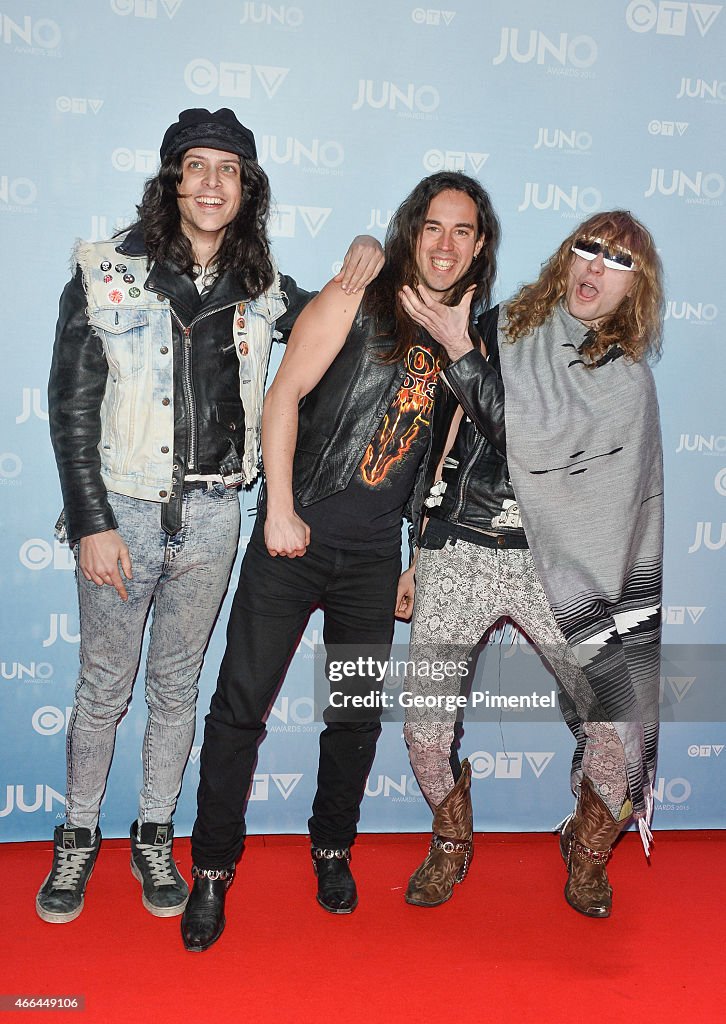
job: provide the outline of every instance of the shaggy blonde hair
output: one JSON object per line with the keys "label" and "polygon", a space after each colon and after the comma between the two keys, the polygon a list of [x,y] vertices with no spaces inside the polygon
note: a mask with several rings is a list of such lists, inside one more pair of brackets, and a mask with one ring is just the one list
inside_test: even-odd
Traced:
{"label": "shaggy blonde hair", "polygon": [[570,251],[574,241],[581,237],[595,237],[616,247],[624,247],[632,253],[636,267],[634,286],[614,311],[600,321],[585,351],[591,367],[614,345],[618,346],[626,357],[636,362],[645,357],[655,359],[660,355],[664,304],[661,262],[650,232],[627,211],[617,210],[596,214],[578,226],[544,265],[536,282],[523,286],[507,307],[507,321],[504,330],[510,341],[515,342],[543,324],[554,307],[566,294],[570,268],[576,256]]}

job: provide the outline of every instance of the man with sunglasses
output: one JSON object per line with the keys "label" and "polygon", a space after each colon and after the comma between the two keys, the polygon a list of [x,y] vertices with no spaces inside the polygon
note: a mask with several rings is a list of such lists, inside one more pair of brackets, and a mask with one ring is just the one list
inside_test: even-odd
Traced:
{"label": "man with sunglasses", "polygon": [[[403,306],[446,350],[451,362],[442,373],[449,399],[435,410],[432,466],[440,466],[427,501],[429,519],[414,566],[402,577],[399,615],[410,614],[416,587],[409,664],[461,661],[501,617],[512,618],[543,655],[558,678],[560,709],[577,742],[571,775],[577,808],[561,827],[560,848],[569,873],[564,895],[572,908],[590,917],[609,917],[612,894],[605,869],[613,842],[632,816],[636,818],[647,854],[657,744],[662,540],[662,462],[657,401],[647,358],[659,353],[663,299],[660,263],[651,234],[626,211],[597,214],[578,227],[545,264],[537,281],[522,288],[484,332],[482,347],[473,346],[456,311],[405,288]],[[459,676],[436,684],[421,670],[405,684],[422,706],[408,710],[405,732],[414,771],[435,815],[430,853],[408,882],[407,902],[428,908],[447,901],[469,866],[472,835],[469,764],[451,752],[456,730],[456,698],[468,681]]]}

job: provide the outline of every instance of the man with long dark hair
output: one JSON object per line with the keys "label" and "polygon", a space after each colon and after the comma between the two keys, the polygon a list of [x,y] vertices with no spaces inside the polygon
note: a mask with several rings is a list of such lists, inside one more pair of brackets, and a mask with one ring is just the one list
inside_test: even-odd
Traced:
{"label": "man with long dark hair", "polygon": [[[659,353],[664,289],[660,262],[651,234],[629,212],[599,212],[577,227],[544,265],[538,280],[522,289],[489,323],[480,350],[452,322],[452,310],[406,291],[402,300],[412,319],[445,345],[452,362],[446,372],[448,401],[460,422],[454,440],[443,430],[433,432],[441,478],[427,480],[429,520],[417,561],[410,662],[459,662],[471,682],[466,656],[501,617],[511,617],[541,652],[558,678],[561,711],[576,740],[571,785],[578,798],[575,812],[563,825],[560,848],[569,873],[564,896],[574,909],[594,919],[609,916],[612,896],[606,869],[612,845],[631,817],[637,819],[647,852],[657,749],[663,487],[658,407],[648,357]],[[406,679],[412,695],[404,732],[417,779],[435,814],[429,854],[410,879],[405,899],[416,906],[435,907],[448,900],[466,873],[471,858],[472,824],[469,765],[452,753],[461,678],[456,674],[436,684],[422,671]]]}
{"label": "man with long dark hair", "polygon": [[[301,314],[265,403],[263,418],[263,456],[268,487],[244,560],[227,633],[227,647],[205,729],[196,820],[192,841],[194,886],[181,925],[186,948],[201,952],[218,939],[224,926],[224,903],[245,836],[244,806],[266,715],[311,610],[321,604],[324,610],[324,638],[329,661],[336,649],[348,651],[353,659],[386,658],[392,637],[399,579],[402,511],[413,495],[414,514],[421,501],[421,466],[429,449],[431,413],[444,351],[412,321],[401,304],[400,291],[406,284],[452,305],[467,319],[472,300],[478,309],[489,305],[500,227],[487,194],[478,182],[460,173],[442,172],[421,181],[395,214],[387,231],[384,268],[360,301],[331,281]],[[320,906],[334,914],[350,914],[358,900],[349,862],[363,794],[380,730],[380,708],[372,708],[380,683],[359,672],[334,683],[337,706],[350,707],[349,698],[370,699],[361,715],[336,714],[332,705],[324,712],[317,789],[309,825]]]}
{"label": "man with long dark hair", "polygon": [[[273,331],[285,337],[309,296],[276,270],[268,245],[269,182],[257,159],[253,134],[226,108],[212,113],[203,109],[184,110],[163,136],[159,173],[146,184],[136,224],[108,242],[78,244],[75,253],[76,273],[61,297],[49,390],[50,428],[63,491],[65,533],[76,554],[80,617],[80,672],[67,737],[68,770],[66,823],[55,828],[53,866],[36,899],[37,913],[46,921],[63,924],[79,916],[100,843],[99,809],[111,763],[117,724],[126,711],[137,670],[146,619],[153,605],[153,620],[146,667],[147,723],[143,746],[143,782],[138,819],[131,826],[131,870],[142,885],[142,903],[155,917],[181,914],[189,892],[172,859],[172,818],[194,734],[198,678],[205,649],[228,582],[239,535],[239,489],[257,476],[262,395]],[[372,238],[348,253],[341,288],[354,289],[368,280],[367,265],[378,266],[380,247]]]}

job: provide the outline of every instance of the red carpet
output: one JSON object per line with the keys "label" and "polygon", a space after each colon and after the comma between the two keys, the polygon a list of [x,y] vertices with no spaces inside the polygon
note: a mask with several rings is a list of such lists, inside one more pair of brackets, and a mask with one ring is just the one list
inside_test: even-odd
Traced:
{"label": "red carpet", "polygon": [[[487,1022],[596,1024],[621,1020],[715,1024],[726,1019],[723,916],[726,870],[726,832],[659,832],[649,868],[636,835],[628,834],[619,844],[609,870],[615,892],[613,917],[594,922],[572,911],[561,896],[566,876],[553,835],[476,835],[476,854],[468,877],[447,905],[431,910],[408,907],[402,898],[406,879],[424,854],[428,839],[422,836],[362,836],[355,847],[353,865],[360,896],[360,907],[347,918],[325,914],[314,901],[315,882],[303,837],[252,837],[228,898],[227,928],[220,942],[204,954],[187,954],[179,937],[179,919],[155,920],[141,906],[140,887],[128,870],[128,841],[105,841],[89,887],[83,915],[69,925],[50,925],[36,918],[34,896],[50,865],[51,843],[0,845],[5,908],[1,995],[85,996],[85,1011],[3,1013],[1,1018],[18,1022],[28,1017],[85,1024],[128,1022],[343,1024],[412,1021],[435,1024]],[[189,877],[189,840],[181,839],[176,847],[181,867]]]}

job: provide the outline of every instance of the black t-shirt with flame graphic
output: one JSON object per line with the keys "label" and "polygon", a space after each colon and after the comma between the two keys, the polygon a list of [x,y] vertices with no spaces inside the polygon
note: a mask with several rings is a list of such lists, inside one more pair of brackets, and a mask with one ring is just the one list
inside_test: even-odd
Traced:
{"label": "black t-shirt with flame graphic", "polygon": [[406,357],[406,373],[400,388],[385,414],[356,471],[345,489],[306,507],[298,507],[297,512],[310,527],[312,535],[319,541],[332,546],[355,550],[371,547],[386,551],[398,550],[401,540],[401,524],[403,509],[414,485],[417,471],[429,445],[431,414],[441,366],[438,344],[429,342],[413,344]]}

